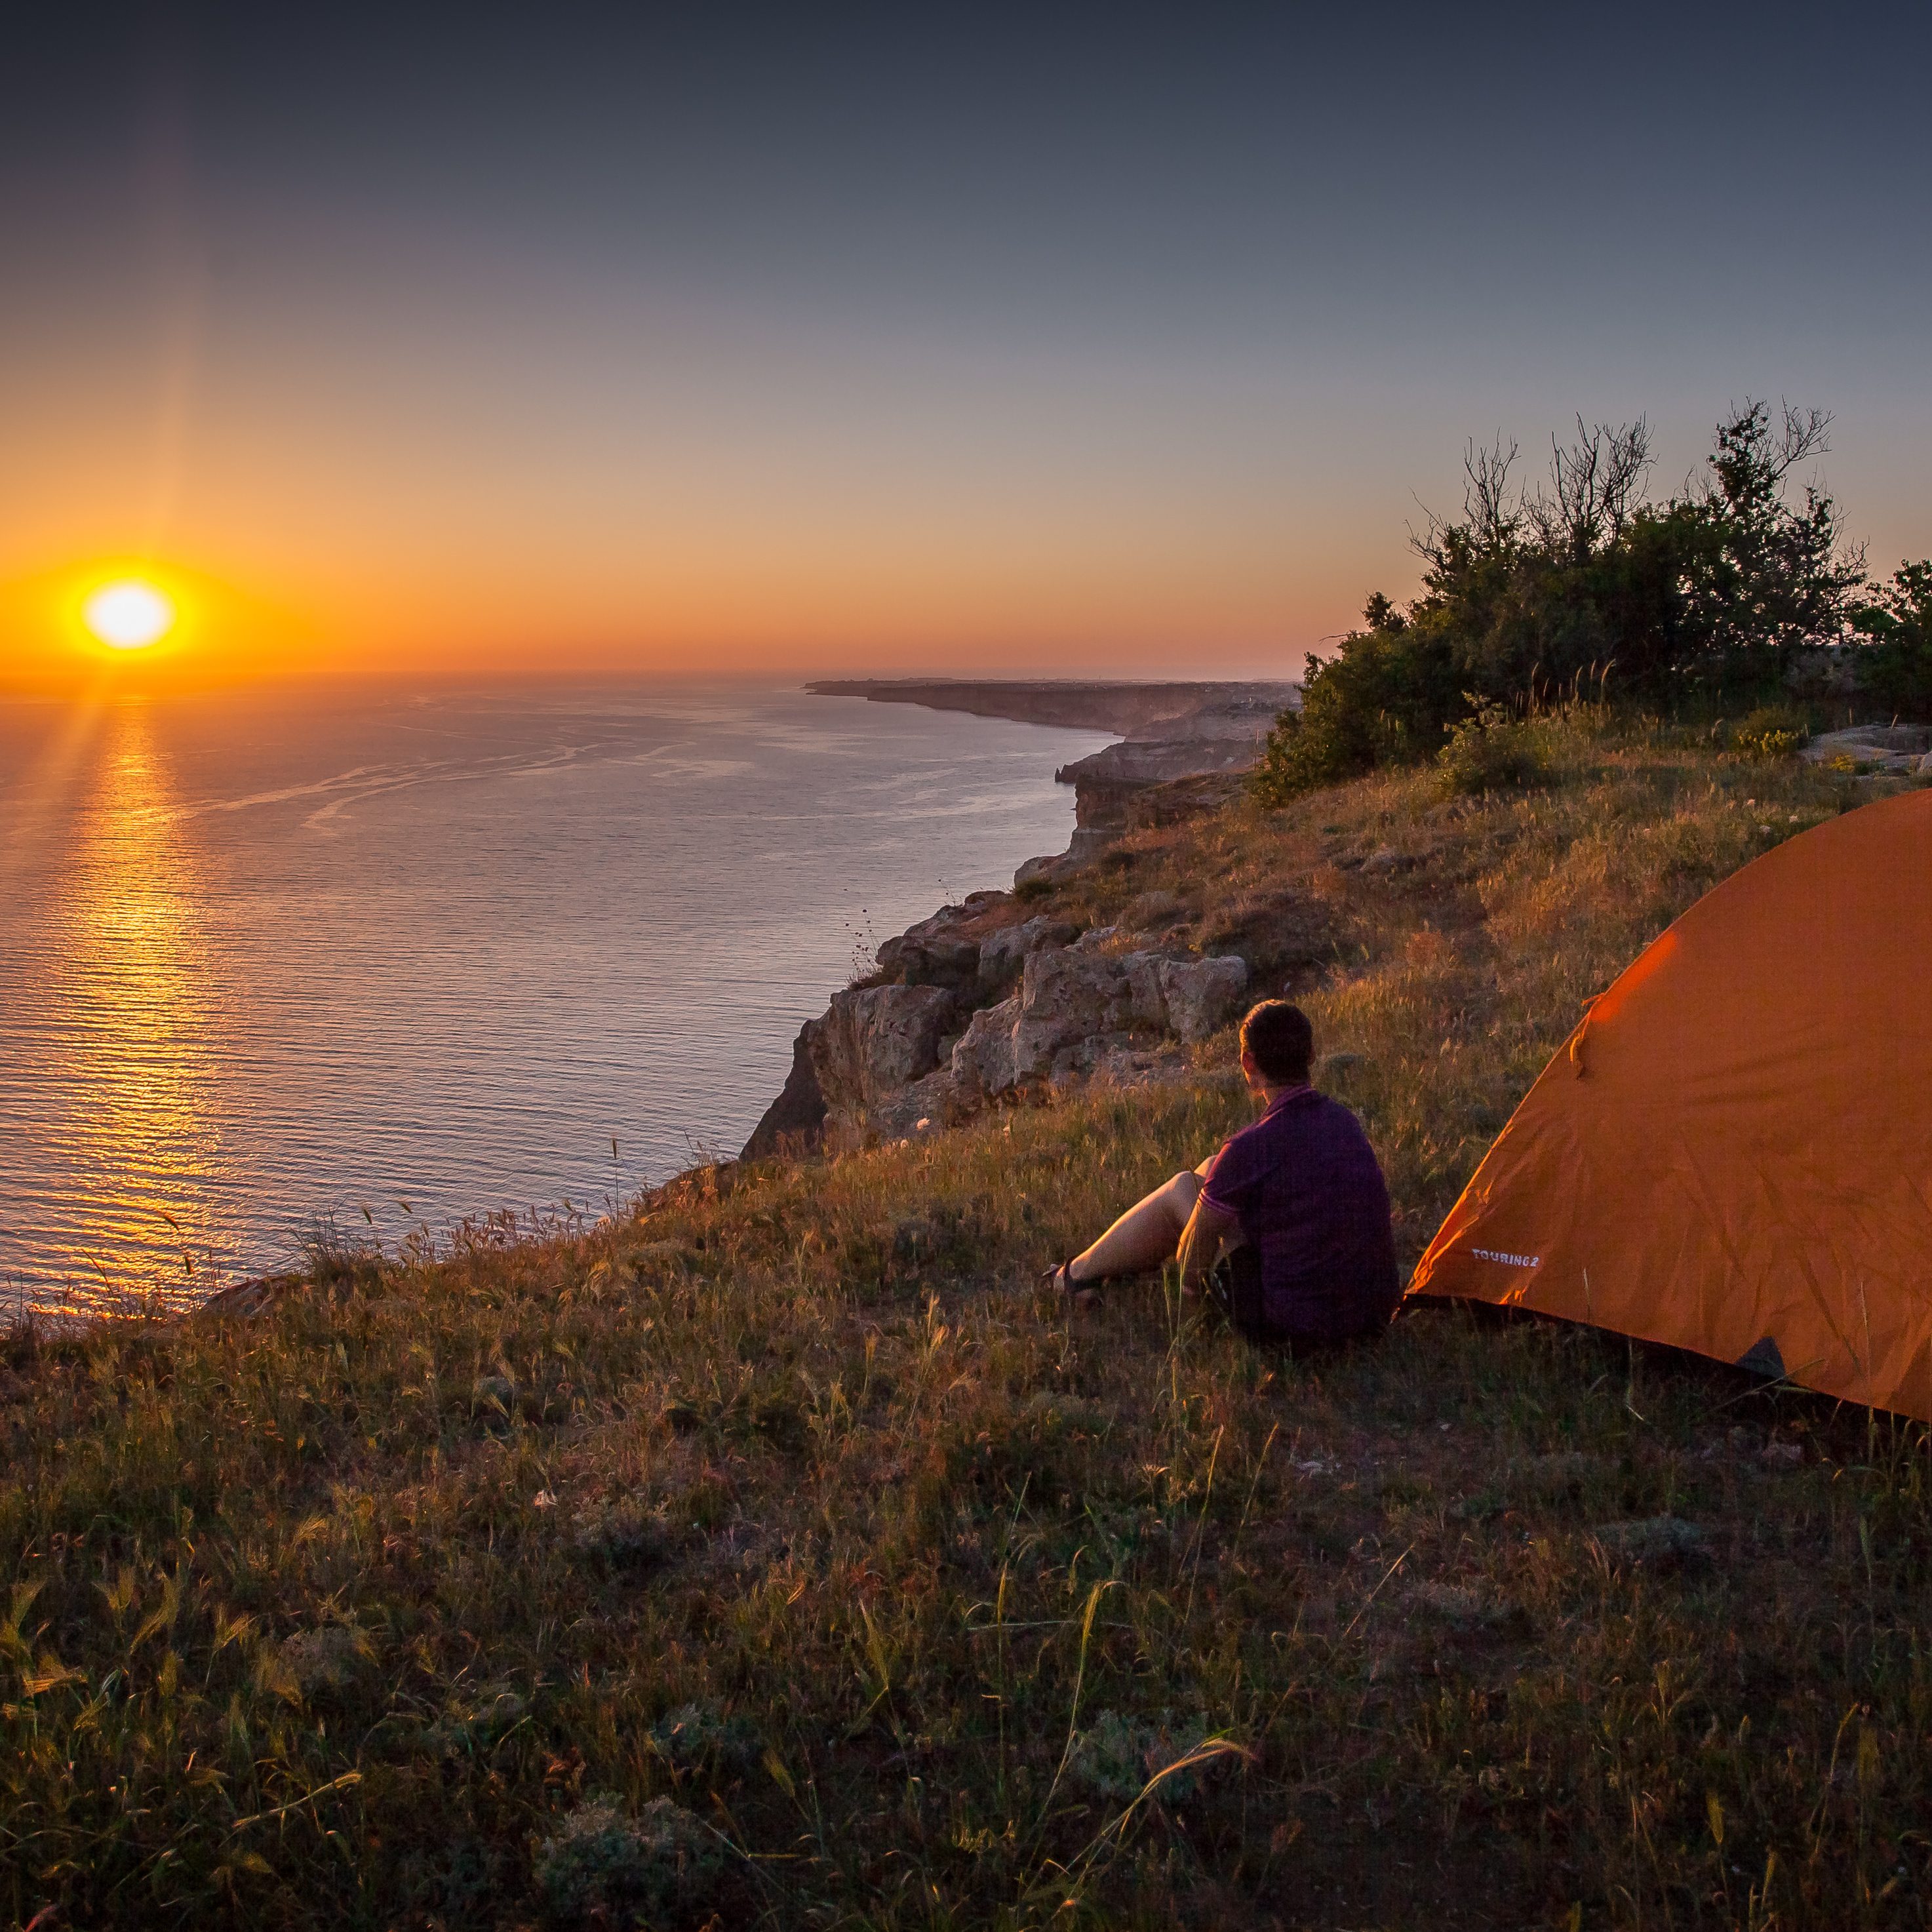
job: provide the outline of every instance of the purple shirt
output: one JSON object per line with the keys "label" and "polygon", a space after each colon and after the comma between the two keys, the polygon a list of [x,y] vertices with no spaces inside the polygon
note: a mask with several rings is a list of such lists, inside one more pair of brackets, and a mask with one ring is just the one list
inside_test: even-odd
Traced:
{"label": "purple shirt", "polygon": [[1235,1216],[1261,1262],[1263,1316],[1268,1325],[1288,1335],[1330,1340],[1371,1331],[1390,1319],[1399,1298],[1388,1196],[1378,1163],[1358,1119],[1348,1108],[1306,1085],[1276,1094],[1259,1120],[1231,1136],[1216,1156],[1201,1196],[1212,1210]]}

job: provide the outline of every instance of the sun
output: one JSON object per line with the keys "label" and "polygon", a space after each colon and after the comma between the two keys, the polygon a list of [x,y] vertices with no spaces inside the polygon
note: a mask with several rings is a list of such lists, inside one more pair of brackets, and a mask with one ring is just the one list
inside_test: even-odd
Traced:
{"label": "sun", "polygon": [[136,650],[153,645],[167,634],[176,622],[176,609],[171,598],[152,584],[139,579],[126,579],[106,584],[88,596],[82,608],[82,619],[88,631],[103,644],[117,650]]}

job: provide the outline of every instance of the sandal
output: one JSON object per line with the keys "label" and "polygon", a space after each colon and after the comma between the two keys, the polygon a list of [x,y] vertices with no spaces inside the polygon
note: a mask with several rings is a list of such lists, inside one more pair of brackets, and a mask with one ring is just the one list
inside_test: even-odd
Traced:
{"label": "sandal", "polygon": [[1070,1258],[1042,1272],[1039,1278],[1042,1286],[1079,1309],[1091,1309],[1099,1304],[1100,1296],[1092,1285],[1076,1282],[1070,1274],[1072,1262]]}

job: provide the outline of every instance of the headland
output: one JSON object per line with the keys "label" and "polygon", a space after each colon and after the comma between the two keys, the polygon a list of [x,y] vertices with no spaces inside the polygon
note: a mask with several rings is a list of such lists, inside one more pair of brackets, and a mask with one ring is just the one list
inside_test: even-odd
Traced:
{"label": "headland", "polygon": [[808,691],[1053,725],[1120,731],[1122,741],[1056,770],[1056,779],[1076,788],[1076,829],[1066,853],[1030,858],[1018,868],[1013,892],[977,891],[880,944],[873,965],[800,1030],[785,1085],[745,1144],[746,1158],[819,1147],[826,1138],[950,1126],[1030,1084],[1049,1080],[1063,1089],[1091,1078],[1142,1077],[1174,1065],[1176,1048],[1216,1030],[1245,992],[1280,964],[1279,935],[1264,923],[1218,950],[1190,929],[1191,902],[1170,892],[1147,896],[1132,925],[1101,928],[1052,915],[1033,902],[1088,868],[1132,832],[1182,822],[1228,804],[1255,764],[1273,722],[1298,694],[1289,684],[863,680],[814,682]]}

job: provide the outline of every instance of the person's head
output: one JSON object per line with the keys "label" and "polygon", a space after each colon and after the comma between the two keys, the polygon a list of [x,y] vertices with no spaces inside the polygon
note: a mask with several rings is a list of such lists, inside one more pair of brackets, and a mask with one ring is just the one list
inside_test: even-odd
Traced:
{"label": "person's head", "polygon": [[1309,1082],[1312,1059],[1312,1030],[1307,1017],[1298,1006],[1283,1000],[1268,1000],[1252,1007],[1241,1022],[1239,1037],[1243,1064],[1270,1086],[1297,1087]]}

